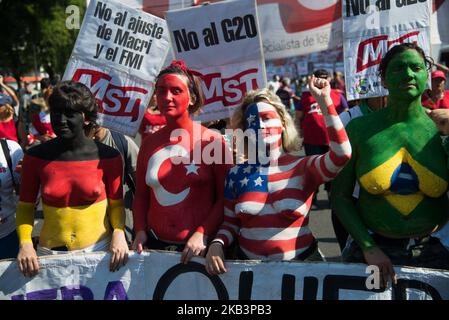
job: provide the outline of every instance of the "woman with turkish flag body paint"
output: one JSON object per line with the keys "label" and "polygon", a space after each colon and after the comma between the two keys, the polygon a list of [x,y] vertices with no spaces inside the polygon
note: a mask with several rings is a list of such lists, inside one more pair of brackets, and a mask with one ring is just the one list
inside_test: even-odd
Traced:
{"label": "woman with turkish flag body paint", "polygon": [[[449,254],[440,241],[431,234],[446,224],[449,216],[449,206],[447,195],[449,178],[448,165],[449,142],[446,138],[442,140],[432,119],[439,124],[438,110],[430,111],[430,119],[421,103],[421,96],[426,88],[428,73],[431,63],[426,57],[424,51],[414,43],[404,43],[392,47],[382,59],[379,68],[382,83],[389,91],[387,107],[376,112],[353,120],[346,127],[353,150],[353,157],[332,184],[332,205],[342,223],[354,240],[346,246],[342,253],[342,257],[345,262],[362,263],[377,266],[382,286],[386,287],[388,282],[397,283],[396,274],[392,264],[443,269],[449,268]],[[359,198],[355,203],[352,196],[356,180],[360,186]]]}
{"label": "woman with turkish flag body paint", "polygon": [[[330,96],[331,89],[328,80],[310,76],[309,81],[310,91],[322,109],[331,143],[329,151],[325,154],[301,157],[296,152],[300,145],[298,134],[292,120],[280,99],[267,89],[250,92],[236,111],[232,120],[233,128],[245,130],[249,135],[253,129],[256,134],[255,139],[250,138],[243,155],[242,163],[231,168],[226,179],[224,221],[209,248],[206,258],[206,269],[211,274],[219,274],[227,271],[224,262],[224,248],[228,247],[234,240],[238,239],[238,259],[320,261],[324,260],[318,249],[317,242],[308,226],[310,208],[315,191],[319,185],[333,179],[351,157],[351,149],[343,126]],[[257,158],[253,158],[255,152],[249,152],[253,144],[257,144]]]}
{"label": "woman with turkish flag body paint", "polygon": [[64,81],[54,88],[49,100],[51,123],[57,137],[28,150],[24,158],[22,170],[22,184],[17,212],[16,223],[20,244],[20,250],[17,258],[20,271],[26,276],[34,276],[39,270],[39,262],[31,239],[34,222],[34,210],[36,199],[40,190],[43,204],[44,222],[40,235],[37,255],[63,254],[69,252],[89,252],[111,250],[110,270],[115,271],[127,263],[128,249],[124,232],[125,217],[122,196],[122,160],[119,152],[110,147],[86,137],[84,131],[87,126],[92,126],[96,119],[98,106],[93,95],[85,85],[72,81]]}
{"label": "woman with turkish flag body paint", "polygon": [[[133,206],[135,237],[133,248],[140,254],[144,248],[177,251],[182,252],[181,262],[186,263],[194,256],[204,255],[209,239],[214,236],[223,219],[223,205],[224,181],[228,167],[225,163],[227,148],[221,135],[192,121],[190,114],[196,112],[203,104],[203,97],[200,82],[185,65],[183,61],[173,61],[171,65],[161,71],[157,78],[155,90],[157,105],[166,119],[167,125],[144,140],[140,149],[137,164],[137,183]],[[221,154],[215,154],[213,162],[205,161],[204,152],[214,145]],[[200,158],[194,157],[199,152]]]}

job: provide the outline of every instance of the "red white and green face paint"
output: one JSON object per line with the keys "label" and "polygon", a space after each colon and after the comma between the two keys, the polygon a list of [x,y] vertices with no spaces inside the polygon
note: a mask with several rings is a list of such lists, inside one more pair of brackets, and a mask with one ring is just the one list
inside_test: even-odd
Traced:
{"label": "red white and green face paint", "polygon": [[394,98],[400,100],[410,100],[419,98],[425,90],[428,78],[428,74],[424,60],[420,54],[415,50],[407,50],[394,56],[388,64],[385,77],[385,83],[389,91],[389,95]]}
{"label": "red white and green face paint", "polygon": [[161,112],[168,120],[169,118],[176,119],[182,116],[188,115],[188,110],[191,100],[189,90],[187,84],[187,80],[184,76],[176,74],[167,74],[159,78],[156,84],[156,91],[155,89],[157,105]]}

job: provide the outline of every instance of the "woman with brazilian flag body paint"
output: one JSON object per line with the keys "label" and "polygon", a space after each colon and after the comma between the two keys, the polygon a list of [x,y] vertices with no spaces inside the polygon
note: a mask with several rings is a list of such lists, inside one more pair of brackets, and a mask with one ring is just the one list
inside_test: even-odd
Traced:
{"label": "woman with brazilian flag body paint", "polygon": [[[425,89],[428,78],[428,61],[422,49],[415,44],[399,44],[389,50],[382,60],[379,70],[384,85],[389,91],[387,108],[350,121],[347,130],[354,156],[332,184],[332,204],[343,224],[355,241],[345,248],[342,255],[345,262],[364,262],[380,267],[381,283],[385,288],[389,279],[396,284],[396,275],[392,264],[434,268],[447,268],[449,264],[449,254],[439,241],[429,235],[444,225],[448,219],[449,207],[446,195],[449,178],[447,154],[444,149],[437,128],[421,106],[421,96]],[[360,185],[360,196],[356,203],[351,197],[356,179]]]}
{"label": "woman with brazilian flag body paint", "polygon": [[110,271],[114,271],[127,262],[128,249],[124,233],[124,225],[125,219],[122,196],[122,161],[119,151],[86,137],[84,133],[85,126],[91,126],[96,120],[98,107],[92,94],[85,85],[71,81],[64,81],[55,88],[49,99],[51,123],[57,137],[49,141],[30,149],[24,157],[22,172],[22,185],[17,212],[16,224],[20,243],[20,250],[17,258],[20,271],[26,276],[34,276],[39,270],[39,263],[31,238],[34,221],[34,206],[40,189],[43,205],[44,223],[41,231],[37,253],[41,255],[47,255],[71,252],[86,252],[110,250],[112,254],[110,266]]}

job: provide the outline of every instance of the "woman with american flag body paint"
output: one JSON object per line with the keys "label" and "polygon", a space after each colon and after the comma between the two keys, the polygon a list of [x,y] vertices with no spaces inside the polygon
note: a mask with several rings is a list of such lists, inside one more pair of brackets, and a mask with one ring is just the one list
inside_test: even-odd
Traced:
{"label": "woman with american flag body paint", "polygon": [[267,164],[262,164],[259,155],[257,160],[251,164],[251,154],[245,154],[246,161],[233,167],[228,173],[225,188],[225,198],[224,221],[209,248],[206,258],[206,269],[211,274],[219,274],[227,271],[224,262],[224,247],[229,246],[237,237],[239,248],[238,257],[242,259],[273,260],[303,260],[310,261],[323,259],[317,248],[317,243],[308,226],[308,213],[310,209],[313,194],[319,185],[333,179],[349,160],[351,156],[351,148],[344,128],[340,120],[330,97],[330,83],[326,80],[313,77],[308,78],[310,90],[322,109],[331,143],[329,151],[325,154],[301,158],[294,152],[299,146],[299,140],[293,121],[278,98],[265,89],[249,93],[233,116],[233,128],[258,130],[257,144],[269,152]]}

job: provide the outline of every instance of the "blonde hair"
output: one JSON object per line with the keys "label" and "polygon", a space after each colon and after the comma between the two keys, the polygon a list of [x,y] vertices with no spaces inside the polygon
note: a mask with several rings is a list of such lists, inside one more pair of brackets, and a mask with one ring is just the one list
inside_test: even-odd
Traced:
{"label": "blonde hair", "polygon": [[5,122],[3,121],[8,121],[13,118],[14,114],[14,108],[9,104],[2,104],[4,105],[0,105],[0,121]]}
{"label": "blonde hair", "polygon": [[282,143],[284,151],[288,153],[299,151],[300,147],[300,141],[298,133],[293,120],[278,96],[267,88],[249,91],[243,100],[240,106],[236,110],[231,120],[231,127],[234,129],[238,129],[245,130],[245,113],[248,106],[253,103],[262,102],[267,102],[275,108],[281,119],[284,129],[282,136]]}

